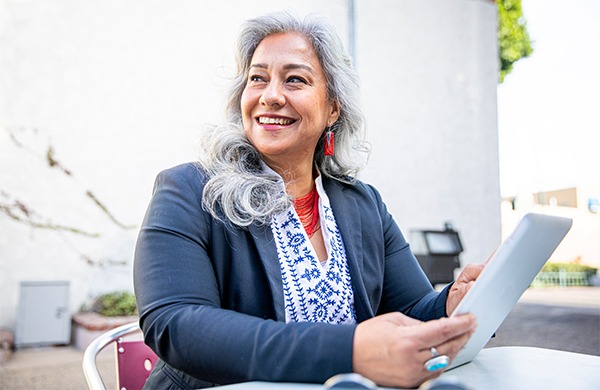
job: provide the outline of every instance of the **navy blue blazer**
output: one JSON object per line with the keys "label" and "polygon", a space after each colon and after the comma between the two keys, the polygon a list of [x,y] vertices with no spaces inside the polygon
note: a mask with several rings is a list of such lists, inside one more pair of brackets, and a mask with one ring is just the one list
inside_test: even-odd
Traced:
{"label": "navy blue blazer", "polygon": [[[283,287],[276,247],[270,226],[255,224],[246,229],[231,226],[215,219],[202,208],[202,194],[206,175],[195,163],[187,163],[158,174],[153,195],[141,229],[135,251],[134,282],[141,324],[146,342],[160,358],[146,385],[151,388],[199,388],[252,380],[306,382],[323,382],[334,374],[352,371],[352,348],[355,325],[337,325],[317,323],[285,323]],[[382,313],[398,311],[423,321],[445,316],[446,289],[439,294],[433,290],[398,227],[374,188],[361,182],[349,185],[323,176],[323,184],[329,198],[344,243],[352,280],[357,318],[360,322]]]}

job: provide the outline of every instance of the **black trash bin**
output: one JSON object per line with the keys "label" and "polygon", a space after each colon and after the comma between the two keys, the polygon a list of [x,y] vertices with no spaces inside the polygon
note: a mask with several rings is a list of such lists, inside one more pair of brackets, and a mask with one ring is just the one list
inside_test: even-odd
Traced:
{"label": "black trash bin", "polygon": [[451,283],[454,279],[454,270],[460,267],[459,254],[463,252],[463,248],[461,242],[458,232],[454,230],[451,224],[446,223],[444,230],[411,230],[411,246],[414,253],[421,266],[432,285]]}

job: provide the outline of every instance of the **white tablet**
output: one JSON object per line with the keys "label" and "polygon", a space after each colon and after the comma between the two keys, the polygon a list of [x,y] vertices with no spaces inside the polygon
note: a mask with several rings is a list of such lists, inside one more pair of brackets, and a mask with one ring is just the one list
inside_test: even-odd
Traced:
{"label": "white tablet", "polygon": [[487,343],[517,302],[520,297],[530,284],[567,233],[572,225],[572,219],[531,213],[524,216],[510,236],[501,244],[476,281],[457,307],[452,316],[468,313],[476,315],[478,326],[474,334],[450,365],[449,369],[462,365],[471,361]]}

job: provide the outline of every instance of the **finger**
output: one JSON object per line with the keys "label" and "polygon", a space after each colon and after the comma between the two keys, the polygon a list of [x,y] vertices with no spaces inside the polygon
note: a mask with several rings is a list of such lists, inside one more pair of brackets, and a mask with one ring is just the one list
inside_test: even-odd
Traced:
{"label": "finger", "polygon": [[448,351],[445,350],[448,348],[443,348],[442,346],[438,346],[433,352],[429,351],[421,358],[422,364],[422,369],[421,371],[428,375],[436,376],[444,372],[446,367],[442,367],[437,369],[433,371],[430,371],[427,366],[433,358],[437,360],[436,364],[441,363],[440,359],[446,358],[449,363],[453,360],[454,356],[451,356]]}
{"label": "finger", "polygon": [[459,275],[457,282],[467,283],[470,282],[475,281],[485,267],[485,264],[468,264],[462,271]]}
{"label": "finger", "polygon": [[467,333],[476,327],[476,321],[474,316],[469,314],[448,318],[444,318],[427,322],[413,328],[415,338],[417,343],[417,347],[422,350],[428,350],[433,346],[440,345],[459,336]]}
{"label": "finger", "polygon": [[452,292],[455,296],[460,301],[472,287],[475,283],[475,280],[471,280],[467,282],[462,282],[456,285],[456,288]]}
{"label": "finger", "polygon": [[463,347],[464,347],[471,337],[474,331],[472,330],[455,338],[437,347],[438,353],[441,355],[445,355],[449,356],[452,361],[455,358]]}
{"label": "finger", "polygon": [[425,367],[425,363],[430,359],[432,359],[435,355],[436,350],[438,355],[445,355],[449,357],[450,361],[454,360],[460,351],[466,344],[472,335],[474,330],[472,330],[455,338],[447,342],[440,345],[434,347],[435,351],[431,352],[431,348],[418,352],[417,359],[423,362],[423,368],[427,371]]}

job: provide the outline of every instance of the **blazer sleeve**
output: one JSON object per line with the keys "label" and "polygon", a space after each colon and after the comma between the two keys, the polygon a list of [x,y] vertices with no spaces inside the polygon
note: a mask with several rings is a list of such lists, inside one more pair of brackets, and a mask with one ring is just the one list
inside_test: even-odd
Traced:
{"label": "blazer sleeve", "polygon": [[377,314],[394,311],[399,311],[414,318],[424,321],[440,318],[446,316],[446,302],[449,285],[440,292],[435,291],[419,264],[403,234],[384,204],[378,191],[370,187],[379,209],[379,214],[382,221],[385,251],[384,258],[384,279],[381,303]]}
{"label": "blazer sleeve", "polygon": [[134,283],[140,316],[140,322],[146,342],[167,364],[196,378],[220,384],[257,380],[276,381],[323,382],[333,374],[352,371],[352,342],[355,326],[306,323],[285,323],[253,316],[222,308],[218,282],[210,256],[214,220],[201,207],[201,197],[204,180],[202,171],[192,165],[162,172],[157,178],[153,195],[137,241],[134,265]]}

